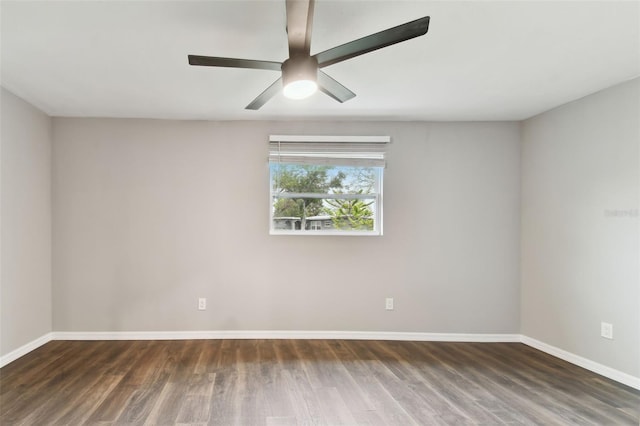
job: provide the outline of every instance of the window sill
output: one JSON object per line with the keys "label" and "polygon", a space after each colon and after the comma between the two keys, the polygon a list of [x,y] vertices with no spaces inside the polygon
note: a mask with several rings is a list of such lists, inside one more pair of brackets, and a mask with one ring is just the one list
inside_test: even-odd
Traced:
{"label": "window sill", "polygon": [[304,231],[286,231],[271,230],[268,235],[280,236],[278,235],[295,236],[346,236],[353,237],[364,236],[369,237],[382,236],[382,233],[377,231],[358,231],[354,232],[344,231],[314,231],[310,230]]}

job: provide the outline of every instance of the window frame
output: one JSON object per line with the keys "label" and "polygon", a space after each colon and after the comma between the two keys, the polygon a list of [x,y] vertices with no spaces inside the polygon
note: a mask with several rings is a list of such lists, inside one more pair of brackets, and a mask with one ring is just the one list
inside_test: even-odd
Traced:
{"label": "window frame", "polygon": [[[329,166],[357,168],[375,168],[375,192],[368,194],[342,194],[320,193],[274,193],[274,171],[271,163],[287,165],[327,165],[324,161],[320,161],[316,164],[307,161],[298,163],[286,161],[280,162],[273,161],[270,150],[269,179],[269,235],[346,236],[383,236],[383,204],[384,162],[384,151],[382,151],[382,165],[376,158],[376,165],[366,165],[357,162],[363,159],[356,152],[354,164],[346,164],[342,163]],[[285,229],[276,229],[274,225],[274,207],[275,199],[295,199],[300,198],[362,200],[373,200],[373,218],[374,226],[373,230],[361,230],[325,229],[325,219],[319,223],[320,229],[305,229],[302,225],[299,230]],[[390,141],[390,136],[307,136],[274,135],[270,137],[270,144],[274,142],[290,142],[330,143],[382,143],[386,146]]]}

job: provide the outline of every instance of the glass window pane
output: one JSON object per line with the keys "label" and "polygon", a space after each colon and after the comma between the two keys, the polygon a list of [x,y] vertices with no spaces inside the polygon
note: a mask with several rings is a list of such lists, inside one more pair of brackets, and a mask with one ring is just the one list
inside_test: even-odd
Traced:
{"label": "glass window pane", "polygon": [[340,194],[371,194],[379,192],[378,187],[380,169],[375,167],[352,167],[284,164],[272,163],[270,167],[271,173],[272,193],[276,194],[281,193],[317,193]]}
{"label": "glass window pane", "polygon": [[272,208],[273,230],[332,231],[375,231],[375,225],[376,203],[374,199],[357,199],[300,198],[280,198],[274,195]]}
{"label": "glass window pane", "polygon": [[355,234],[381,235],[383,225],[378,222],[382,207],[377,205],[381,201],[382,167],[371,167],[270,163],[271,185],[271,233]]}

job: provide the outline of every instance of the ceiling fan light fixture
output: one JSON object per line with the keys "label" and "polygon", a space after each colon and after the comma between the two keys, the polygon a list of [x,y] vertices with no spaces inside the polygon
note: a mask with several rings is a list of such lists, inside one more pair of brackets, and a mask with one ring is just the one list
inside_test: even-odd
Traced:
{"label": "ceiling fan light fixture", "polygon": [[296,56],[287,60],[282,64],[283,92],[284,96],[290,99],[303,99],[309,97],[317,91],[318,87],[317,83],[318,63],[315,58],[307,56]]}
{"label": "ceiling fan light fixture", "polygon": [[283,93],[286,98],[297,100],[307,98],[316,92],[318,87],[316,82],[309,80],[298,80],[288,83],[283,89]]}

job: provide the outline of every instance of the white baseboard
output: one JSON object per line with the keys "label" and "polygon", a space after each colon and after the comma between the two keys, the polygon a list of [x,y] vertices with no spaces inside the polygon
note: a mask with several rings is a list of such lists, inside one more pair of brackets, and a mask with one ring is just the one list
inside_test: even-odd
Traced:
{"label": "white baseboard", "polygon": [[52,332],[38,338],[5,355],[0,357],[0,368],[21,357],[52,340],[176,340],[199,339],[311,339],[417,341],[452,342],[519,342],[559,358],[636,389],[640,390],[640,378],[622,372],[529,337],[518,334],[484,334],[460,333],[381,332],[353,331],[311,331],[289,330],[225,330],[219,331],[123,332]]}
{"label": "white baseboard", "polygon": [[5,355],[0,357],[0,368],[27,354],[32,351],[54,339],[53,337],[53,333],[48,333],[14,350]]}
{"label": "white baseboard", "polygon": [[54,340],[174,340],[197,339],[328,339],[351,340],[382,340],[427,341],[472,342],[520,342],[520,334],[474,334],[440,333],[396,332],[335,331],[266,330],[238,330],[236,331],[186,331],[164,332],[54,332]]}
{"label": "white baseboard", "polygon": [[262,330],[224,330],[222,331],[183,331],[161,332],[52,332],[38,338],[0,357],[0,368],[25,355],[52,340],[177,340],[200,339],[326,339],[349,340],[381,340],[414,341],[481,342],[520,342],[520,334],[473,334],[439,333],[395,332],[330,331]]}
{"label": "white baseboard", "polygon": [[553,346],[537,340],[523,335],[521,338],[522,343],[566,361],[628,386],[640,390],[640,378],[628,374],[582,357]]}

